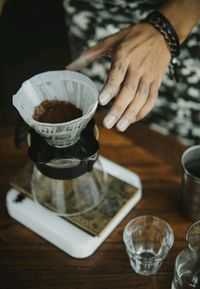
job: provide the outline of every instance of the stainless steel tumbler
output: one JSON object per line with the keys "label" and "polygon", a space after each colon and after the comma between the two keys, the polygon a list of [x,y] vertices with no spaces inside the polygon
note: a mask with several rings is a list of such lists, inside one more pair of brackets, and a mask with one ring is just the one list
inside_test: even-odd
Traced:
{"label": "stainless steel tumbler", "polygon": [[182,206],[183,212],[188,219],[192,221],[196,221],[200,219],[200,145],[196,145],[189,148],[183,153],[181,163],[182,161]]}

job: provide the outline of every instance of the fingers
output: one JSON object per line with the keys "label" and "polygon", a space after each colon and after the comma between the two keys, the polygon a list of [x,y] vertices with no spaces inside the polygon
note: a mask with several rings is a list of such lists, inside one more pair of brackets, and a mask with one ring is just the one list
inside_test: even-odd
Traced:
{"label": "fingers", "polygon": [[117,122],[116,128],[120,131],[125,131],[130,124],[145,117],[151,110],[155,106],[157,98],[158,90],[159,86],[154,83],[150,83],[145,77],[139,78],[136,73],[133,79],[133,72],[132,77],[128,77],[125,81],[116,100],[114,104],[107,115],[104,120],[104,126],[107,128],[112,128]]}
{"label": "fingers", "polygon": [[[158,88],[155,84],[151,84],[150,87],[146,82],[146,84],[141,81],[140,83],[140,87],[138,90],[133,102],[131,103],[117,124],[117,129],[120,131],[125,131],[128,127],[131,124],[143,118],[152,110],[156,103],[157,99],[158,92]],[[142,88],[143,84],[145,86]]]}
{"label": "fingers", "polygon": [[133,99],[135,95],[137,89],[139,78],[136,73],[132,72],[128,72],[125,80],[117,97],[114,104],[113,105],[109,112],[109,113],[104,120],[104,123],[105,127],[110,128],[117,122],[122,115]]}
{"label": "fingers", "polygon": [[125,131],[129,125],[137,120],[137,115],[138,113],[144,105],[149,95],[150,83],[143,78],[141,78],[138,84],[137,90],[132,102],[130,104],[118,122],[116,128],[120,131]]}
{"label": "fingers", "polygon": [[124,61],[117,56],[117,57],[114,58],[117,59],[113,61],[108,75],[108,78],[104,87],[101,92],[99,97],[99,101],[101,105],[105,105],[116,95],[119,90],[121,84],[125,77],[128,65],[128,61],[126,60]]}
{"label": "fingers", "polygon": [[152,84],[150,88],[149,94],[146,102],[139,112],[138,111],[137,117],[137,121],[144,118],[153,108],[156,104],[158,96],[158,86],[156,84]]}

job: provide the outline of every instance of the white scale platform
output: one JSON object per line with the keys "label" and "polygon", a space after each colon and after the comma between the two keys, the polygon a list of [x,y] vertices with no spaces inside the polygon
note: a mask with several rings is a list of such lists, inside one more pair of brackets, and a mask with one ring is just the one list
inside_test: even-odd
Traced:
{"label": "white scale platform", "polygon": [[49,210],[41,205],[36,203],[28,197],[24,198],[22,202],[15,202],[16,198],[19,193],[16,189],[12,189],[7,193],[6,204],[10,216],[42,237],[51,243],[71,256],[77,258],[86,258],[93,254],[96,250],[111,233],[124,218],[139,201],[142,195],[142,188],[140,179],[138,175],[111,161],[105,158],[101,157],[100,158],[103,167],[107,173],[116,177],[140,189],[135,194],[135,195],[123,208],[114,218],[106,228],[102,232],[99,236],[92,236],[69,222],[53,213]]}

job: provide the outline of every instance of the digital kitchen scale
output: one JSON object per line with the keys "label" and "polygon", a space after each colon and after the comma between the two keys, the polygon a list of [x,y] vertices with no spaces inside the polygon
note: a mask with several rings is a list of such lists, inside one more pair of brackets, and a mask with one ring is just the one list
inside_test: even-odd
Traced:
{"label": "digital kitchen scale", "polygon": [[[7,194],[6,203],[9,215],[16,220],[66,253],[75,258],[86,258],[93,254],[97,249],[125,217],[135,206],[141,198],[142,194],[142,190],[141,181],[138,175],[131,171],[101,156],[99,156],[102,166],[106,172],[108,174],[132,186],[137,188],[134,194],[115,215],[109,223],[105,227],[99,235],[94,236],[63,218],[55,214],[49,209],[34,201],[27,196],[20,201],[18,201],[20,192],[12,187]],[[98,165],[97,162],[94,167]]]}

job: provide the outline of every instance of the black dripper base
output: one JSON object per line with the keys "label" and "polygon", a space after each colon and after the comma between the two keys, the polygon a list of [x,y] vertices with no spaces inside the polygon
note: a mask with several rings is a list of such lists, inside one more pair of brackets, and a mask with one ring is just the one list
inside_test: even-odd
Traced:
{"label": "black dripper base", "polygon": [[99,144],[94,134],[94,129],[95,123],[93,118],[82,132],[79,140],[73,145],[68,147],[60,148],[54,147],[49,145],[45,140],[45,139],[38,134],[31,127],[29,131],[30,137],[30,146],[28,150],[28,154],[30,158],[35,164],[37,168],[40,172],[46,176],[51,178],[56,179],[66,180],[75,178],[87,172],[90,172],[93,168],[93,166],[97,159],[99,150]]}

